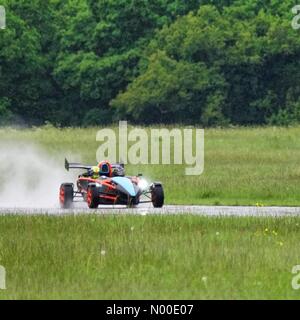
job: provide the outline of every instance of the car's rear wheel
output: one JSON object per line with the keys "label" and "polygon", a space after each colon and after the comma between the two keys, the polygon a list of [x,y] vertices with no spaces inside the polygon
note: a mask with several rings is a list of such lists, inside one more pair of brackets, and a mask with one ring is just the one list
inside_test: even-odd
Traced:
{"label": "car's rear wheel", "polygon": [[94,209],[98,208],[99,204],[99,191],[97,187],[95,186],[89,186],[87,192],[87,202],[88,206],[90,209]]}
{"label": "car's rear wheel", "polygon": [[152,203],[155,208],[159,208],[163,207],[164,203],[164,192],[163,188],[161,184],[154,184],[151,189],[151,199]]}
{"label": "car's rear wheel", "polygon": [[73,184],[66,183],[61,185],[60,190],[59,197],[61,208],[66,209],[68,209],[72,207],[73,205],[74,189]]}

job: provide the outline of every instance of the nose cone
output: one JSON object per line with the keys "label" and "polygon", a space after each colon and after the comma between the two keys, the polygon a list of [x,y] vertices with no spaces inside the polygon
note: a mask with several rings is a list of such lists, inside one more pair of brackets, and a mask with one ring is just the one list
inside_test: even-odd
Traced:
{"label": "nose cone", "polygon": [[134,197],[138,194],[137,193],[131,180],[125,177],[115,177],[111,179],[114,182],[125,190],[130,196]]}

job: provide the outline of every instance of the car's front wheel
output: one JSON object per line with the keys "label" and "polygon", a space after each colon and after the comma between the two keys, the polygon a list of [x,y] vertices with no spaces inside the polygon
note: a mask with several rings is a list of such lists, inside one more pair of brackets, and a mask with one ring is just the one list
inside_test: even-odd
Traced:
{"label": "car's front wheel", "polygon": [[135,196],[137,197],[131,198],[129,199],[127,207],[130,208],[136,208],[138,205],[140,201],[140,196]]}
{"label": "car's front wheel", "polygon": [[97,187],[92,185],[93,186],[89,186],[87,192],[87,202],[88,206],[90,209],[94,209],[98,208],[99,204],[99,191]]}
{"label": "car's front wheel", "polygon": [[155,208],[159,208],[163,207],[164,203],[164,192],[163,188],[161,184],[154,184],[151,188],[151,199],[152,203]]}

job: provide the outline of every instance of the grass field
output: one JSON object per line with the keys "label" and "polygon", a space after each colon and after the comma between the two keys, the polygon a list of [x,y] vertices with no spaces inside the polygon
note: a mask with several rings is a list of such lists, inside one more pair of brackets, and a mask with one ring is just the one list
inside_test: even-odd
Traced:
{"label": "grass field", "polygon": [[[77,216],[0,216],[0,264],[6,268],[7,274],[6,282],[7,290],[0,290],[0,299],[209,299],[299,299],[300,291],[292,289],[292,267],[300,263],[299,240],[300,218],[262,218],[204,217],[187,215],[171,216],[110,216],[81,215]],[[300,165],[300,127],[290,128],[268,128],[210,129],[205,131],[205,172],[199,176],[184,176],[184,166],[127,166],[127,174],[143,172],[145,176],[155,180],[161,180],[165,187],[166,202],[170,204],[283,205],[296,206],[300,204]],[[63,168],[65,156],[74,161],[95,162],[97,148],[96,135],[98,129],[56,129],[48,126],[43,128],[19,130],[7,128],[0,130],[0,151],[9,153],[12,146],[19,148],[20,153],[29,152],[22,146],[27,145],[39,146]],[[34,163],[24,163],[21,169],[34,180]],[[46,167],[42,173],[46,177],[52,173]],[[9,169],[13,159],[5,165]],[[11,155],[18,157],[14,150]]]}
{"label": "grass field", "polygon": [[0,290],[0,299],[77,299],[208,299],[300,299],[300,292],[291,288],[293,266],[300,263],[299,242],[300,218],[209,218],[185,215],[177,216],[93,216],[48,217],[44,216],[32,217],[9,216],[1,217],[0,230],[0,264],[5,266],[7,274],[6,290]]}
{"label": "grass field", "polygon": [[[299,164],[300,154],[300,127],[292,128],[271,128],[209,129],[205,131],[205,164],[204,173],[199,176],[184,176],[184,166],[176,165],[162,165],[134,166],[128,165],[127,174],[135,174],[142,172],[146,176],[154,180],[161,180],[165,186],[167,203],[174,204],[254,205],[258,204],[267,205],[286,205],[291,206],[300,204],[300,168]],[[95,162],[97,149],[100,143],[96,141],[97,128],[82,129],[57,129],[50,127],[39,128],[23,130],[7,129],[0,129],[0,142],[9,141],[13,143],[17,141],[25,144],[32,143],[40,145],[48,151],[49,155],[57,158],[63,167],[64,156],[68,156],[71,160],[75,158],[88,162]]]}

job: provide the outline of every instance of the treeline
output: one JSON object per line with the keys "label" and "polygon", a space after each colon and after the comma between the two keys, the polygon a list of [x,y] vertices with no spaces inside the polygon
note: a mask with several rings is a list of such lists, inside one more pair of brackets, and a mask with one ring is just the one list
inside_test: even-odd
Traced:
{"label": "treeline", "polygon": [[290,27],[293,16],[291,10],[296,2],[290,0],[75,0],[4,0],[0,2],[6,9],[7,28],[0,31],[0,124],[40,125],[46,123],[61,126],[69,126],[109,124],[120,119],[142,124],[168,123],[198,124],[204,126],[226,125],[271,124],[286,125],[300,122],[300,32]]}

